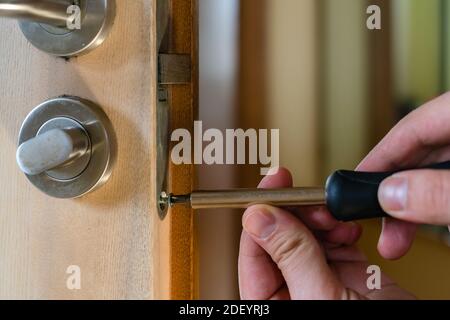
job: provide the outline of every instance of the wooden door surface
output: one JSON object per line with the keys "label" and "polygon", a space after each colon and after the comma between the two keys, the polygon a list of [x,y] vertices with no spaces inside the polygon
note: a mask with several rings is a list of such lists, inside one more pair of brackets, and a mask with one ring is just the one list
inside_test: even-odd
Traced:
{"label": "wooden door surface", "polygon": [[[156,116],[158,79],[157,75],[156,12],[156,0],[116,0],[117,6],[114,26],[105,43],[87,55],[67,60],[50,56],[32,47],[24,37],[15,21],[0,19],[0,142],[1,149],[0,176],[2,188],[0,195],[0,298],[47,299],[123,299],[194,298],[196,290],[194,224],[192,212],[182,208],[168,214],[165,220],[161,221],[156,210],[155,187],[156,171]],[[20,126],[29,112],[43,101],[63,94],[72,95],[91,100],[101,106],[113,123],[118,142],[118,159],[111,178],[102,188],[82,198],[71,200],[60,200],[48,197],[31,185],[16,164],[15,156]],[[196,3],[191,0],[166,0],[170,2],[169,39],[168,53],[190,54],[194,65],[191,84],[169,86],[172,130],[178,127],[190,129],[196,112]],[[175,192],[189,192],[193,182],[193,169],[189,166],[171,167],[169,182]],[[67,285],[72,266],[78,266],[80,270],[81,289],[70,290]]]}

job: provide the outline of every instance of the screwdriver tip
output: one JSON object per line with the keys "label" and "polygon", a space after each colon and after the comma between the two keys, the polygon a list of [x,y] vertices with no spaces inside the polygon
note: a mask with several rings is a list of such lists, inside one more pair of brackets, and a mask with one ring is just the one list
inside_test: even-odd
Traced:
{"label": "screwdriver tip", "polygon": [[171,207],[178,204],[186,204],[190,203],[191,196],[190,194],[182,195],[167,194],[166,192],[162,192],[160,196],[160,203],[163,204],[167,205]]}
{"label": "screwdriver tip", "polygon": [[169,204],[172,206],[178,204],[185,204],[190,203],[191,196],[190,194],[182,195],[176,195],[170,194],[169,197]]}

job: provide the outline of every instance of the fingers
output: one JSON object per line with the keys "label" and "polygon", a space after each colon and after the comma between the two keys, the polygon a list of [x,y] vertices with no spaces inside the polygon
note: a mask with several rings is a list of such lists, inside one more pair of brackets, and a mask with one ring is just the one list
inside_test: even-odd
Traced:
{"label": "fingers", "polygon": [[281,297],[285,296],[284,292],[279,289],[283,286],[284,280],[279,270],[268,254],[244,231],[243,232],[241,238],[238,264],[239,276],[239,285],[241,297],[244,300],[264,300],[280,296],[276,291],[281,291]]}
{"label": "fingers", "polygon": [[316,232],[316,236],[321,240],[328,244],[328,248],[335,247],[344,245],[346,246],[350,246],[356,243],[359,239],[362,233],[362,229],[360,225],[355,223],[351,222],[349,223],[339,223],[333,230],[329,231],[322,231]]}
{"label": "fingers", "polygon": [[417,228],[416,224],[411,223],[395,219],[385,218],[383,221],[383,225],[382,230],[378,244],[378,250],[381,256],[387,259],[392,260],[400,258],[408,252],[414,240]]}
{"label": "fingers", "polygon": [[258,188],[264,189],[281,188],[289,188],[293,186],[293,181],[291,173],[287,169],[280,167],[282,168],[275,168],[276,172],[277,173],[268,175],[263,178],[258,186]]}
{"label": "fingers", "polygon": [[[357,168],[361,171],[386,171],[421,165],[448,160],[450,136],[450,127],[446,124],[450,119],[450,111],[448,107],[450,100],[450,94],[446,93],[412,112],[395,126],[389,133],[369,154]],[[383,231],[380,237],[378,247],[380,254],[386,258],[393,259],[398,258],[408,250],[412,243],[416,227],[408,223],[400,222],[387,218],[383,224]]]}
{"label": "fingers", "polygon": [[411,222],[438,225],[450,225],[450,171],[434,170],[415,170],[400,173],[386,179],[380,186],[378,196],[382,208],[388,213],[395,218]]}
{"label": "fingers", "polygon": [[248,209],[244,215],[243,220],[244,229],[258,245],[262,247],[271,257],[281,272],[287,284],[292,299],[340,299],[345,292],[342,285],[331,271],[328,265],[321,248],[315,238],[302,222],[289,213],[281,209],[263,205],[258,205]]}
{"label": "fingers", "polygon": [[343,246],[339,247],[333,248],[326,250],[326,255],[329,262],[334,264],[340,262],[356,263],[360,263],[364,262],[367,263],[367,258],[362,251],[355,246]]}
{"label": "fingers", "polygon": [[450,93],[446,93],[421,107],[411,113],[396,125],[389,133],[369,154],[362,162],[359,166],[357,170],[366,171],[381,171],[397,169],[415,166],[421,163],[431,151],[449,144],[450,140],[450,126],[448,126],[450,119],[450,110],[448,106],[450,103]]}
{"label": "fingers", "polygon": [[[274,262],[269,254],[244,230],[241,237],[238,269],[239,267],[239,286],[242,299],[286,299],[291,297],[287,286],[278,266]],[[294,210],[305,223],[316,230],[332,230],[338,223],[324,207],[312,207],[310,208],[295,208]],[[279,168],[275,174],[266,176],[261,182],[259,188],[273,188],[292,187],[292,177],[289,171],[283,168]],[[331,242],[336,241],[340,244],[351,241],[351,238],[355,238],[359,232],[347,227],[346,223],[341,227],[329,234],[325,232],[322,233],[323,238]],[[295,217],[289,216],[293,219],[300,223]],[[323,252],[319,252],[319,256],[323,256]]]}
{"label": "fingers", "polygon": [[[322,207],[307,207],[303,208],[291,208],[297,214],[298,218],[302,220],[309,228],[317,230],[331,230],[338,224],[337,220],[333,218],[326,208]],[[258,187],[263,189],[278,188],[288,188],[293,186],[293,181],[292,176],[288,170],[284,168],[278,168],[275,174],[265,176],[260,183]]]}
{"label": "fingers", "polygon": [[[289,293],[285,285],[285,282],[280,271],[269,255],[256,243],[248,233],[244,230],[241,237],[240,246],[238,267],[240,295],[243,300],[289,299]],[[292,177],[289,171],[283,168],[279,168],[275,174],[269,175],[263,178],[259,186],[261,188],[279,188],[292,186]]]}
{"label": "fingers", "polygon": [[339,223],[330,213],[325,207],[319,207],[315,206],[315,207],[296,208],[293,210],[296,214],[305,224],[309,229],[316,230],[320,230],[329,231],[334,229]]}

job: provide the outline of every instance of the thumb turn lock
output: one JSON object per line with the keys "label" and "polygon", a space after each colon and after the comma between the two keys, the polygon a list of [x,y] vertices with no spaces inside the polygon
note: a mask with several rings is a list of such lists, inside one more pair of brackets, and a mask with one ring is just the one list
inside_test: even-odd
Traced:
{"label": "thumb turn lock", "polygon": [[61,97],[45,102],[33,110],[22,125],[16,157],[20,168],[37,188],[49,195],[58,198],[74,198],[82,196],[94,190],[105,183],[110,175],[115,161],[116,147],[116,140],[110,121],[101,109],[92,102],[75,97]]}
{"label": "thumb turn lock", "polygon": [[[90,152],[90,144],[89,139],[85,131],[74,124],[63,129],[52,129],[44,133],[38,133],[38,136],[22,144],[17,151],[17,161],[19,166],[24,173],[30,175],[38,175],[56,168],[67,167],[80,160],[84,156]],[[60,118],[53,121],[53,125],[57,126],[69,121],[69,119]],[[66,175],[65,179],[75,178],[80,172],[75,172]],[[84,165],[79,167],[81,171],[87,166],[87,162],[85,161]]]}

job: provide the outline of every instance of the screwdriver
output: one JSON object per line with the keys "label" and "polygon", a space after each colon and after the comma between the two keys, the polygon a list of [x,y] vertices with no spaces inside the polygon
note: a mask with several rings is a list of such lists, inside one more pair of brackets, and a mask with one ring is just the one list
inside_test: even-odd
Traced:
{"label": "screwdriver", "polygon": [[[333,216],[340,221],[350,221],[386,217],[387,215],[380,206],[378,199],[378,188],[382,181],[394,174],[406,170],[387,172],[363,172],[340,170],[333,173],[327,180],[325,188],[314,188],[308,187],[273,189],[236,189],[224,190],[196,191],[186,195],[176,195],[163,193],[160,198],[161,202],[172,206],[182,204],[187,205],[194,209],[239,208],[247,208],[256,204],[265,204],[280,207],[311,206],[320,206],[325,205]],[[441,170],[450,169],[450,161],[415,169],[426,169]]]}

